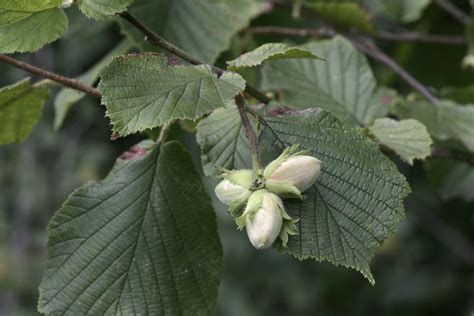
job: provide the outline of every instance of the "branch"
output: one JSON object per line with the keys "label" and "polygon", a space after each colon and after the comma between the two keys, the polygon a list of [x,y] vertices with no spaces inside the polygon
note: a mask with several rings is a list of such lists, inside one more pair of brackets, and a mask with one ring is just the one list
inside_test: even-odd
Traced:
{"label": "branch", "polygon": [[[163,38],[159,35],[154,32],[141,22],[134,17],[128,12],[123,12],[117,15],[124,19],[146,36],[145,38],[150,44],[161,48],[185,60],[194,65],[206,64],[205,62],[193,56],[187,52],[174,45]],[[245,92],[249,95],[263,103],[268,103],[272,100],[253,87],[247,84]],[[216,66],[211,66],[216,73],[220,75],[226,71]]]}
{"label": "branch", "polygon": [[322,27],[315,29],[304,29],[285,27],[263,26],[259,27],[251,27],[242,31],[249,34],[269,34],[286,35],[304,37],[311,37],[320,38],[333,37],[336,33],[331,29]]}
{"label": "branch", "polygon": [[49,79],[62,85],[85,93],[96,98],[100,98],[101,94],[99,90],[84,84],[77,80],[63,76],[29,64],[25,63],[6,55],[0,54],[0,61],[14,66],[25,71],[38,76]]}
{"label": "branch", "polygon": [[358,49],[374,59],[384,64],[403,79],[429,101],[432,103],[436,103],[438,100],[425,86],[418,81],[410,74],[390,57],[373,44],[367,41],[363,41],[352,38],[348,38]]}
{"label": "branch", "polygon": [[235,99],[240,116],[246,135],[250,142],[251,149],[252,155],[252,164],[254,175],[258,175],[262,167],[260,159],[258,143],[258,138],[249,120],[246,112],[245,101],[239,94]]}
{"label": "branch", "polygon": [[448,0],[433,0],[434,3],[444,10],[449,14],[456,19],[461,23],[467,26],[470,22],[470,17],[453,4]]}
{"label": "branch", "polygon": [[[437,102],[437,98],[433,96],[429,90],[399,65],[390,57],[384,53],[373,44],[368,42],[364,43],[360,40],[346,36],[354,45],[358,49],[376,60],[384,64],[396,73],[415,89],[432,103]],[[301,36],[320,37],[331,37],[337,34],[335,31],[329,28],[316,29],[312,30],[308,29],[265,27],[260,27],[258,28],[252,28],[246,30],[256,34],[268,33]]]}
{"label": "branch", "polygon": [[464,162],[472,166],[474,166],[474,155],[468,154],[461,152],[460,152],[443,147],[435,147],[432,151],[431,157],[436,158],[447,159],[451,159],[459,161]]}
{"label": "branch", "polygon": [[445,35],[437,34],[429,34],[417,32],[396,32],[376,31],[378,32],[374,35],[379,39],[398,42],[414,42],[430,44],[436,44],[459,45],[466,45],[466,40],[464,36]]}
{"label": "branch", "polygon": [[[462,45],[466,44],[466,40],[464,36],[443,35],[422,33],[418,32],[395,32],[377,31],[376,37],[382,40],[401,42],[415,42],[432,44]],[[284,27],[263,26],[261,27],[254,27],[248,28],[243,31],[248,34],[271,34],[295,36],[304,37],[325,38],[331,37],[335,35],[335,33],[331,28],[322,27],[315,29],[303,29]]]}

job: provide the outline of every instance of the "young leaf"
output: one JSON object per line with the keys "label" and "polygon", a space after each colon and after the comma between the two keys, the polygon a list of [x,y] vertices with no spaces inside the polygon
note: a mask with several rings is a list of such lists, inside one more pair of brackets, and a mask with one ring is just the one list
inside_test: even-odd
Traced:
{"label": "young leaf", "polygon": [[108,177],[104,181],[90,183],[74,192],[54,216],[49,225],[48,256],[43,280],[40,286],[39,310],[44,314],[99,315],[109,314],[120,315],[143,315],[212,314],[215,306],[222,262],[222,251],[210,199],[206,193],[189,156],[178,142],[171,142],[159,147],[149,143],[142,143],[121,157]]}
{"label": "young leaf", "polygon": [[340,119],[354,124],[358,123],[365,125],[373,121],[373,114],[372,107],[380,105],[371,102],[376,86],[376,82],[365,56],[360,53],[346,40],[341,37],[335,37],[335,39],[308,43],[302,47],[323,58],[325,62],[312,59],[300,59],[269,61],[262,66],[262,78],[261,87],[265,90],[273,90],[279,92],[283,101],[292,107],[297,108],[319,107],[329,110]]}
{"label": "young leaf", "polygon": [[102,20],[106,19],[115,14],[121,12],[126,11],[127,7],[135,0],[79,0],[78,2],[80,10],[88,17],[97,20]]}
{"label": "young leaf", "polygon": [[201,121],[197,127],[197,141],[201,148],[201,159],[205,175],[216,175],[220,167],[228,169],[245,169],[250,167],[251,157],[250,145],[241,122],[239,113],[237,109],[233,107],[232,108],[220,109],[215,110],[211,115]]}
{"label": "young leaf", "polygon": [[309,109],[290,116],[274,117],[265,118],[267,126],[263,132],[263,138],[284,147],[294,144],[299,144],[310,151],[313,156],[321,160],[321,174],[315,185],[304,193],[306,197],[301,201],[286,200],[285,206],[290,216],[301,219],[298,223],[299,235],[290,237],[288,243],[288,251],[298,259],[313,258],[319,261],[327,260],[335,264],[353,268],[360,271],[371,283],[375,283],[368,264],[382,242],[395,232],[398,224],[404,217],[403,200],[410,190],[405,178],[398,172],[395,166],[386,156],[381,153],[377,145],[362,135],[360,131],[342,123],[328,112],[316,109]]}
{"label": "young leaf", "polygon": [[299,58],[322,59],[315,55],[311,52],[305,49],[297,47],[292,47],[286,44],[282,43],[268,43],[261,46],[250,52],[244,54],[238,57],[237,59],[227,62],[229,69],[234,70],[239,70],[239,68],[250,67],[261,65],[265,60],[288,59]]}
{"label": "young leaf", "polygon": [[219,79],[208,65],[190,66],[172,66],[167,64],[167,59],[161,55],[147,54],[145,55],[130,55],[115,59],[104,71],[99,87],[103,95],[102,101],[107,107],[107,114],[113,125],[113,130],[123,136],[167,123],[175,119],[187,119],[194,120],[217,108],[226,106],[235,96],[245,88],[245,82],[240,75],[233,73],[225,73]]}
{"label": "young leaf", "polygon": [[[247,26],[252,18],[258,14],[263,5],[254,0],[159,0],[135,0],[129,11],[147,26],[174,44],[210,64],[214,63],[218,56],[229,47],[231,38],[239,30]],[[144,43],[143,35],[121,20],[121,25],[124,33],[140,47],[148,51],[158,49]]]}
{"label": "young leaf", "polygon": [[471,151],[474,151],[474,105],[459,105],[453,102],[447,100],[443,100],[434,105],[426,101],[422,101],[411,103],[398,103],[394,110],[397,115],[402,118],[413,118],[419,121],[425,125],[429,133],[435,138],[441,140],[446,140],[450,139],[459,140]]}
{"label": "young leaf", "polygon": [[384,118],[380,119],[377,119],[373,125],[368,127],[370,131],[380,143],[391,149],[405,161],[411,165],[413,165],[414,159],[424,159],[430,155],[431,153],[430,147],[433,142],[427,131],[425,126],[416,120],[412,119],[397,121],[390,118]]}
{"label": "young leaf", "polygon": [[30,85],[29,78],[14,84],[0,89],[0,144],[19,143],[25,140],[28,136],[41,117],[43,108],[50,95],[50,87]]}
{"label": "young leaf", "polygon": [[67,17],[63,11],[57,7],[63,2],[56,0],[39,1],[23,0],[18,1],[4,0],[0,0],[0,53],[29,52],[35,51],[47,44],[56,40],[66,32],[68,25]]}
{"label": "young leaf", "polygon": [[[85,93],[68,88],[62,88],[56,96],[54,102],[55,115],[54,120],[54,127],[56,131],[61,127],[67,115],[74,105],[83,98],[85,97]],[[109,64],[114,57],[127,53],[132,47],[131,43],[127,40],[124,40],[113,49],[90,69],[82,75],[77,78],[77,80],[87,85],[93,85],[98,80],[100,72]]]}

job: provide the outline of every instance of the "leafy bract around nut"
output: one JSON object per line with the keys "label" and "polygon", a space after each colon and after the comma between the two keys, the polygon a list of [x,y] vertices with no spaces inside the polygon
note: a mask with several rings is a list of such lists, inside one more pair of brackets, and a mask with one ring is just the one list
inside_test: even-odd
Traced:
{"label": "leafy bract around nut", "polygon": [[250,188],[252,184],[252,179],[253,175],[251,170],[238,170],[236,171],[226,171],[220,177],[224,179],[215,187],[215,193],[221,202],[229,206],[229,212],[233,217],[240,216],[239,212],[242,210],[251,194]]}
{"label": "leafy bract around nut", "polygon": [[[297,234],[296,220],[293,219],[285,212],[283,202],[277,195],[263,189],[253,192],[249,199],[244,212],[236,221],[239,229],[246,227],[247,234],[253,246],[259,250],[269,248],[273,243],[280,244],[285,247],[288,240],[288,234],[292,235]],[[276,241],[279,236],[281,241]]]}
{"label": "leafy bract around nut", "polygon": [[301,193],[305,191],[315,183],[321,171],[321,161],[309,155],[304,155],[307,151],[298,151],[298,145],[295,145],[288,148],[276,159],[269,164],[264,170],[265,186],[269,190],[284,197],[296,197],[301,198]]}

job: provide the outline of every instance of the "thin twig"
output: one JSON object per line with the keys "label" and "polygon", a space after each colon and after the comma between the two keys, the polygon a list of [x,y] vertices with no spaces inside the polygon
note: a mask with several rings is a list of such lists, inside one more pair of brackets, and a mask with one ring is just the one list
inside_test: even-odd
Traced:
{"label": "thin twig", "polygon": [[[119,15],[146,36],[146,40],[151,44],[155,46],[159,47],[185,60],[194,65],[206,64],[205,62],[193,56],[187,52],[174,45],[163,38],[159,35],[154,32],[141,22],[134,17],[128,12],[123,12],[119,14]],[[249,95],[261,102],[265,103],[269,103],[271,99],[253,87],[247,84],[245,92]],[[216,66],[211,66],[216,73],[220,75],[226,71]]]}
{"label": "thin twig", "polygon": [[[410,84],[415,89],[432,103],[438,102],[437,100],[425,86],[418,81],[390,57],[384,53],[377,47],[373,44],[369,42],[362,42],[362,40],[346,36],[354,45],[357,48],[369,56],[384,64]],[[334,30],[327,28],[311,30],[305,29],[279,28],[267,27],[263,28],[252,28],[250,32],[257,33],[264,33],[264,32],[277,34],[277,33],[283,32],[280,34],[301,36],[320,37],[322,36],[327,37],[331,37],[337,34]]]}
{"label": "thin twig", "polygon": [[384,64],[397,74],[428,100],[432,103],[436,103],[438,100],[426,87],[417,80],[403,68],[390,57],[382,51],[375,45],[368,41],[359,40],[354,38],[348,38],[354,45],[356,47],[370,57]]}
{"label": "thin twig", "polygon": [[249,140],[251,148],[252,156],[252,165],[254,173],[257,175],[262,168],[259,152],[258,142],[258,138],[248,118],[246,110],[245,101],[241,95],[238,95],[235,99],[237,107],[239,111],[240,116],[246,135]]}
{"label": "thin twig", "polygon": [[312,37],[316,38],[327,37],[333,37],[336,33],[331,29],[322,27],[315,29],[304,29],[287,27],[265,26],[261,26],[259,27],[250,27],[242,31],[243,32],[249,34],[269,34],[284,35],[304,37]]}
{"label": "thin twig", "polygon": [[379,39],[400,42],[413,42],[431,44],[463,45],[467,44],[464,36],[448,35],[434,34],[430,34],[418,32],[396,32],[379,31],[374,35]]}
{"label": "thin twig", "polygon": [[101,94],[99,90],[84,84],[77,80],[60,75],[18,60],[6,55],[0,54],[0,61],[4,62],[35,75],[45,78],[49,79],[62,85],[71,88],[75,90],[81,91],[93,97],[100,98]]}
{"label": "thin twig", "polygon": [[444,10],[453,17],[460,22],[465,25],[468,25],[470,22],[470,17],[465,13],[457,7],[454,5],[448,0],[433,0],[434,3]]}
{"label": "thin twig", "polygon": [[[415,42],[431,44],[466,45],[466,40],[464,36],[445,35],[416,32],[396,32],[378,31],[374,36],[380,39],[384,40],[400,42]],[[315,29],[304,29],[285,27],[263,26],[258,27],[251,27],[241,31],[248,34],[272,34],[305,37],[324,38],[335,36],[335,32],[329,28],[322,27]]]}
{"label": "thin twig", "polygon": [[431,157],[436,158],[447,159],[451,159],[461,161],[466,163],[472,166],[474,166],[474,155],[470,154],[467,154],[463,152],[460,152],[443,147],[435,147],[432,151]]}

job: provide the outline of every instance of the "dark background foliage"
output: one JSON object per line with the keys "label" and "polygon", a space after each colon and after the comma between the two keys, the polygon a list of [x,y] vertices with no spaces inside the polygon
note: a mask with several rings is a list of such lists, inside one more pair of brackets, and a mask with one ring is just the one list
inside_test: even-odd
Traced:
{"label": "dark background foliage", "polygon": [[[407,218],[400,226],[397,234],[386,242],[371,263],[377,283],[373,287],[358,273],[352,270],[310,260],[301,262],[289,256],[281,256],[272,251],[258,252],[250,246],[245,235],[237,231],[222,205],[214,201],[224,252],[224,267],[218,302],[218,315],[472,315],[474,311],[474,276],[472,246],[474,239],[474,201],[468,202],[460,198],[444,199],[430,179],[435,175],[418,161],[412,169],[399,162],[399,167],[409,180],[413,193],[406,201]],[[54,212],[74,189],[90,180],[103,178],[110,169],[116,157],[139,140],[138,136],[111,141],[109,121],[104,117],[104,110],[95,99],[85,98],[72,112],[58,134],[52,130],[54,112],[52,102],[46,106],[43,119],[24,144],[0,147],[0,315],[35,315],[39,284],[45,259],[47,223]],[[71,27],[65,38],[35,54],[20,55],[23,60],[71,76],[77,76],[86,70],[111,49],[121,38],[119,28],[113,23],[91,23],[75,9],[69,11]],[[380,42],[381,47],[392,56],[411,73],[434,91],[446,86],[459,86],[471,84],[474,78],[473,72],[462,69],[460,65],[467,48],[461,46],[450,46]],[[430,6],[421,20],[410,26],[411,29],[444,33],[462,34],[462,28],[436,6]],[[300,38],[284,38],[280,36],[260,36],[253,38],[238,34],[231,47],[220,59],[220,63],[264,42],[286,40],[300,42]],[[272,25],[299,26],[300,22],[294,22],[287,10],[276,10],[255,20],[253,25]],[[404,92],[409,91],[406,85],[382,66],[373,65],[380,83]],[[182,139],[192,154],[198,170],[200,169],[199,150],[192,135],[176,127],[170,137]],[[0,63],[0,85],[12,84],[26,74]],[[214,181],[203,177],[208,190],[212,192]],[[467,2],[457,1],[464,10],[469,10]]]}

